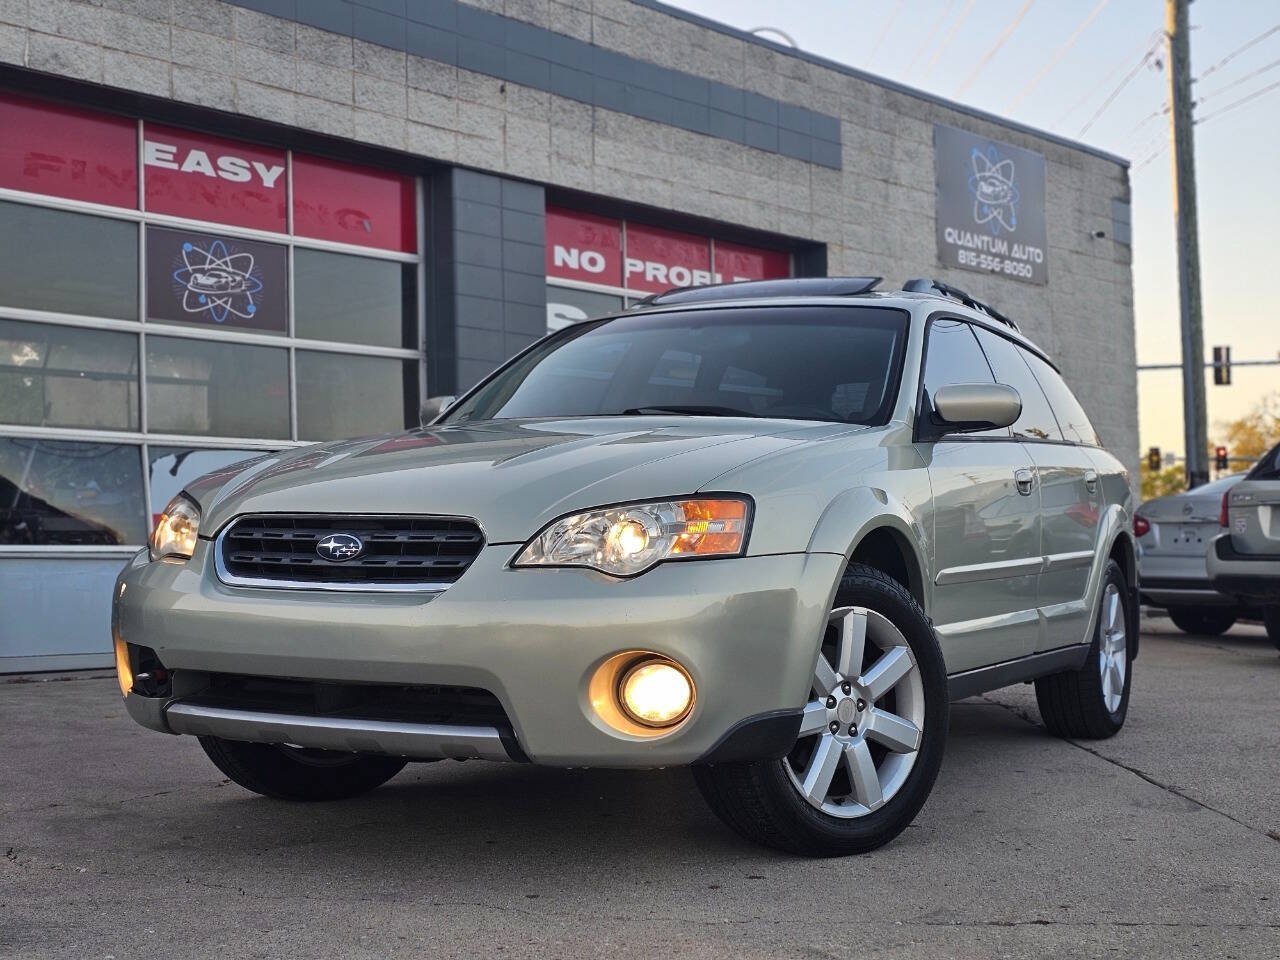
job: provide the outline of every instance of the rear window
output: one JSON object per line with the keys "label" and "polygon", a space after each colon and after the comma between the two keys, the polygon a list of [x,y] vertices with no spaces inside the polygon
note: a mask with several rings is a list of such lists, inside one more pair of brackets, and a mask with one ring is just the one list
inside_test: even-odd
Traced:
{"label": "rear window", "polygon": [[1101,447],[1101,441],[1080,404],[1056,370],[1037,355],[1023,350],[1023,355],[1045,393],[1064,437],[1068,441]]}
{"label": "rear window", "polygon": [[1253,480],[1280,480],[1280,443],[1265,454],[1248,473],[1246,479]]}

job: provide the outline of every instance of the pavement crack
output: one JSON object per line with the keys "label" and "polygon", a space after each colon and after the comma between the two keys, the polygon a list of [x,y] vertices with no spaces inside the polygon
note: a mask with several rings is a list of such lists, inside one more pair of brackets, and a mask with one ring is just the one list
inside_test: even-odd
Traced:
{"label": "pavement crack", "polygon": [[[1280,831],[1262,829],[1239,818],[1228,812],[1203,801],[1171,784],[1167,784],[1138,768],[1108,756],[1080,741],[1068,738],[1061,738],[1068,744],[1138,777],[1148,783],[1170,794],[1185,800],[1205,810],[1219,815],[1241,826],[1274,842],[1280,842]],[[1044,724],[1021,708],[1000,702],[984,694],[980,699],[1007,711],[1028,723],[1042,729]]]}

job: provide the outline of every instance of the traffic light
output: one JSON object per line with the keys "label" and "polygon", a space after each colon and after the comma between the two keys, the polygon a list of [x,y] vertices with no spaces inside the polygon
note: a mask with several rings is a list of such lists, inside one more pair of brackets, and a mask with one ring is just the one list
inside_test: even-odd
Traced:
{"label": "traffic light", "polygon": [[1147,454],[1147,463],[1148,469],[1152,472],[1156,472],[1160,471],[1162,463],[1161,451],[1159,447],[1150,447]]}
{"label": "traffic light", "polygon": [[1225,471],[1229,468],[1228,447],[1220,445],[1215,448],[1215,466],[1218,471]]}
{"label": "traffic light", "polygon": [[1213,350],[1214,378],[1214,385],[1231,385],[1231,346],[1215,346]]}

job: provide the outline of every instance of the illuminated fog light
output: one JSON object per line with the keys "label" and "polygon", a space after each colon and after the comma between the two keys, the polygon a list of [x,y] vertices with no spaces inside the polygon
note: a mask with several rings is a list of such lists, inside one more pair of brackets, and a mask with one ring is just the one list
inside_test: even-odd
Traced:
{"label": "illuminated fog light", "polygon": [[127,697],[133,686],[134,679],[127,646],[125,642],[118,632],[113,631],[113,640],[117,678],[122,695]]}
{"label": "illuminated fog light", "polygon": [[619,686],[620,702],[626,714],[634,721],[647,726],[660,727],[671,726],[686,716],[693,702],[694,691],[692,681],[686,673],[671,661],[650,659],[640,662],[625,674]]}

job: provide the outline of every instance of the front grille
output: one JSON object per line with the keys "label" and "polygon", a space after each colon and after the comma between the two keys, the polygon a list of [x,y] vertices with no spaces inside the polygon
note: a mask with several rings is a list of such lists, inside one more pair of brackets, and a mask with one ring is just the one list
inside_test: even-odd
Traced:
{"label": "front grille", "polygon": [[510,723],[500,701],[494,694],[479,688],[438,685],[398,685],[375,683],[347,683],[211,673],[207,688],[182,699],[186,703],[237,710],[307,716],[426,724],[483,725],[509,731]]}
{"label": "front grille", "polygon": [[[419,516],[354,516],[303,514],[262,514],[237,518],[220,538],[220,557],[223,570],[230,580],[308,584],[351,584],[356,586],[409,588],[453,583],[466,571],[485,543],[477,523],[467,518]],[[358,555],[343,561],[328,560],[317,552],[318,545],[334,534],[358,537],[364,547]]]}

